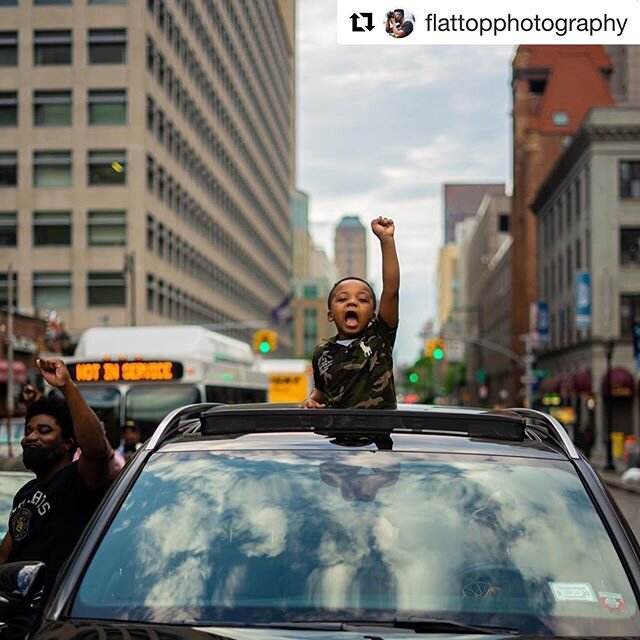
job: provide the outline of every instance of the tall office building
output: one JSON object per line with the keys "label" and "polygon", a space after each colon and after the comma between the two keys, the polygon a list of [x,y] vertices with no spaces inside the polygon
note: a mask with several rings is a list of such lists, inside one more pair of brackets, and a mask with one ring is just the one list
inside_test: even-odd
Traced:
{"label": "tall office building", "polygon": [[445,236],[444,243],[449,244],[455,242],[455,228],[457,224],[468,218],[475,216],[485,195],[502,196],[505,192],[505,183],[444,183],[443,188],[444,216],[444,232]]}
{"label": "tall office building", "polygon": [[56,309],[72,333],[97,324],[225,323],[235,325],[265,319],[291,288],[290,194],[294,183],[294,0],[144,0],[6,0],[0,3],[0,246],[0,306],[6,298],[6,270],[10,263],[17,274],[17,307],[29,313]]}
{"label": "tall office building", "polygon": [[338,277],[354,276],[365,279],[367,278],[366,230],[358,216],[350,215],[343,217],[336,227],[335,232],[334,256]]}

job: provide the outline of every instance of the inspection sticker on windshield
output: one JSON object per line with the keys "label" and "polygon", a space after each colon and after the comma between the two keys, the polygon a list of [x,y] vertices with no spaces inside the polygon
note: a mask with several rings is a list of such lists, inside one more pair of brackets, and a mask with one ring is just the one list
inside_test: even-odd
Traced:
{"label": "inspection sticker on windshield", "polygon": [[599,602],[590,583],[582,582],[549,582],[549,585],[556,601],[570,601]]}
{"label": "inspection sticker on windshield", "polygon": [[624,600],[622,595],[618,593],[604,592],[599,592],[598,594],[600,603],[602,607],[610,611],[618,613],[624,612],[625,605]]}

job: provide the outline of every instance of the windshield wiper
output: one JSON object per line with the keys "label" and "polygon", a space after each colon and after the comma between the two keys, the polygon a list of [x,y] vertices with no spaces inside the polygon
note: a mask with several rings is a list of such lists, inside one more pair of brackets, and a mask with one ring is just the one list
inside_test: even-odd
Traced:
{"label": "windshield wiper", "polygon": [[387,628],[411,630],[418,634],[460,632],[478,633],[490,635],[501,634],[518,635],[518,628],[483,625],[476,625],[447,619],[405,616],[400,616],[392,619],[372,620],[360,620],[362,619],[340,621],[322,620],[313,620],[291,621],[256,623],[229,623],[225,622],[215,626],[271,628],[328,631],[359,631],[362,627],[373,628]]}

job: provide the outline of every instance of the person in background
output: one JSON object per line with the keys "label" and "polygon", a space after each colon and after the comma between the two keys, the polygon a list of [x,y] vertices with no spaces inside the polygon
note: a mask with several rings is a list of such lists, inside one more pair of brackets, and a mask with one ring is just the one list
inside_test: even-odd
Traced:
{"label": "person in background", "polygon": [[134,420],[127,420],[122,428],[122,438],[120,446],[117,450],[122,456],[126,463],[136,451],[142,446],[140,429]]}
{"label": "person in background", "polygon": [[[92,516],[103,495],[109,482],[108,463],[112,450],[105,436],[100,422],[72,380],[63,360],[39,358],[36,362],[46,382],[60,391],[63,397],[43,397],[29,404],[25,418],[25,431],[21,443],[23,451],[23,464],[36,474],[36,478],[26,483],[15,495],[7,532],[0,545],[0,564],[17,561],[43,561],[46,565],[45,599],[54,583],[59,570],[72,552],[84,528]],[[75,463],[72,456],[79,445],[84,452]]]}
{"label": "person in background", "polygon": [[[125,465],[125,459],[119,450],[112,449],[108,464],[108,474],[110,482],[115,478]],[[80,448],[77,448],[74,454],[73,460],[76,461],[80,458],[82,452]],[[100,423],[106,438],[106,432],[104,423],[101,421]]]}

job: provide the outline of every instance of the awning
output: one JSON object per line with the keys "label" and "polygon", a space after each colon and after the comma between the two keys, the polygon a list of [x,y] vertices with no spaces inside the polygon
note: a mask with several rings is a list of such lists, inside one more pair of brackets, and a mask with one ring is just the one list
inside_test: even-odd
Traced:
{"label": "awning", "polygon": [[573,377],[573,387],[575,392],[579,394],[582,393],[592,393],[592,375],[590,367],[583,367],[576,372]]}
{"label": "awning", "polygon": [[540,383],[539,392],[542,394],[555,394],[559,392],[562,380],[562,376],[558,375],[544,377]]}
{"label": "awning", "polygon": [[[13,380],[14,384],[24,384],[27,380],[27,367],[25,363],[21,361],[13,361]],[[8,364],[7,360],[0,360],[0,383],[7,383],[8,373]]]}
{"label": "awning", "polygon": [[[611,397],[631,397],[634,392],[634,379],[632,374],[626,369],[622,367],[612,367],[610,373]],[[609,393],[609,389],[608,376],[606,372],[602,379],[602,394],[606,397]]]}

